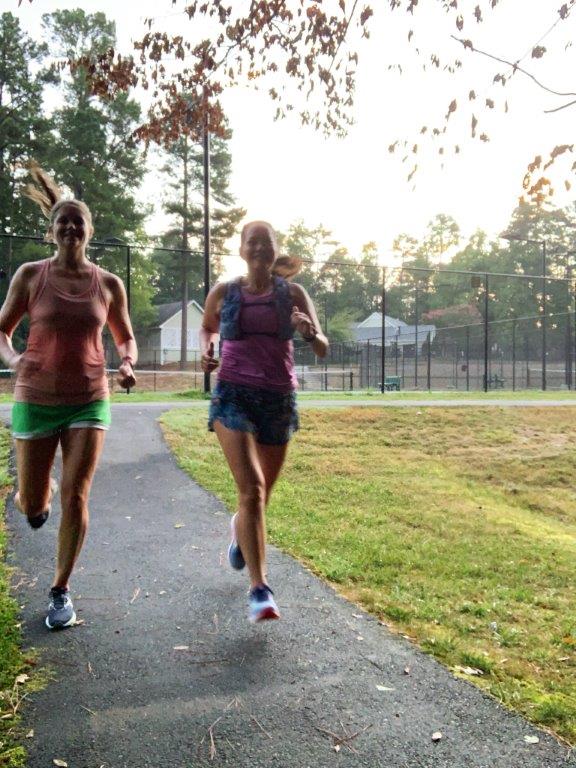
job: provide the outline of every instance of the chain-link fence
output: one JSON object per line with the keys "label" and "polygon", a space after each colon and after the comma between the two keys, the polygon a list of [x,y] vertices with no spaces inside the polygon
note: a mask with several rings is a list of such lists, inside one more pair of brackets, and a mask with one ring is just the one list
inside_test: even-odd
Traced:
{"label": "chain-link fence", "polygon": [[[297,281],[305,287],[315,306],[320,323],[331,341],[326,359],[316,359],[309,345],[295,337],[294,345],[297,376],[302,391],[395,390],[440,390],[467,391],[499,389],[571,389],[576,385],[575,370],[576,362],[575,291],[571,273],[542,276],[406,267],[382,268],[374,260],[331,260],[320,262],[305,261]],[[121,277],[126,286],[139,349],[138,389],[154,391],[184,391],[203,388],[198,333],[202,319],[205,277],[203,254],[184,249],[125,243],[112,237],[90,244],[90,259]],[[46,257],[53,248],[39,237],[0,234],[0,299],[4,299],[9,281],[20,263]],[[212,278],[242,274],[244,265],[237,256],[212,254]],[[108,367],[114,369],[118,362],[111,337],[104,335]],[[24,320],[15,333],[15,347],[24,348],[28,326]],[[1,386],[7,391],[13,384],[5,379]]]}

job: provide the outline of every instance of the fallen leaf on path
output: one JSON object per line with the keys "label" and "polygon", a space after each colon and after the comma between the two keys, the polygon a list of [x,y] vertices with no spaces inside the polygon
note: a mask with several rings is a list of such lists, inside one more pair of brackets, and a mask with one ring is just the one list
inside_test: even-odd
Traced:
{"label": "fallen leaf on path", "polygon": [[173,650],[178,651],[185,651],[189,650],[189,646],[187,645],[176,645],[178,646],[174,646]]}
{"label": "fallen leaf on path", "polygon": [[162,590],[157,594],[162,595],[166,594],[166,590]]}
{"label": "fallen leaf on path", "polygon": [[405,675],[409,675],[410,673],[410,667],[405,667],[403,671]]}
{"label": "fallen leaf on path", "polygon": [[539,737],[532,735],[528,735],[524,736],[524,741],[528,744],[534,744],[539,743]]}
{"label": "fallen leaf on path", "polygon": [[393,691],[396,689],[395,688],[377,684],[376,686],[377,690],[382,691]]}
{"label": "fallen leaf on path", "polygon": [[68,768],[68,764],[66,761],[59,759],[53,759],[53,764],[59,768]]}
{"label": "fallen leaf on path", "polygon": [[29,676],[26,674],[21,674],[16,677],[15,682],[17,684],[22,684],[29,680]]}
{"label": "fallen leaf on path", "polygon": [[432,740],[433,742],[437,742],[441,740],[443,738],[443,734],[439,731],[437,731],[432,734]]}
{"label": "fallen leaf on path", "polygon": [[177,529],[185,527],[185,524],[183,523],[176,523],[174,526],[175,529]]}
{"label": "fallen leaf on path", "polygon": [[34,736],[34,731],[32,728],[31,731],[30,729],[26,735],[26,738],[33,738]]}
{"label": "fallen leaf on path", "polygon": [[340,752],[341,748],[340,744],[335,744],[333,748],[336,753]]}

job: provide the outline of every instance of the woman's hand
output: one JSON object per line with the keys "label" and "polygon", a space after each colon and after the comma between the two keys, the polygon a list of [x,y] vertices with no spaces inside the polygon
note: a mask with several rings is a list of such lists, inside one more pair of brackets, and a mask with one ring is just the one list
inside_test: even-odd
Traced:
{"label": "woman's hand", "polygon": [[136,379],[131,362],[127,360],[123,360],[119,366],[117,380],[120,387],[126,389],[134,387],[136,383]]}
{"label": "woman's hand", "polygon": [[297,306],[293,306],[291,317],[291,326],[300,333],[304,339],[309,341],[316,337],[318,331],[310,317],[305,313],[300,310]]}
{"label": "woman's hand", "polygon": [[201,366],[202,370],[206,373],[211,373],[219,367],[219,361],[214,358],[214,343],[212,342],[209,346],[208,350],[201,357]]}

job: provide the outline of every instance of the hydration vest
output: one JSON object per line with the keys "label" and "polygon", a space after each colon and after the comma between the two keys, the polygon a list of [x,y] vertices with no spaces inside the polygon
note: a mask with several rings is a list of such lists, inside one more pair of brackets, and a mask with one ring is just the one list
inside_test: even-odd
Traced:
{"label": "hydration vest", "polygon": [[[242,338],[242,333],[240,327],[240,315],[242,303],[242,297],[240,279],[235,279],[229,283],[222,306],[220,316],[220,337],[224,340],[238,340]],[[272,300],[275,305],[278,319],[278,329],[277,338],[281,340],[288,340],[293,338],[294,332],[290,319],[294,302],[290,294],[289,285],[286,280],[274,274],[272,278],[273,283]]]}

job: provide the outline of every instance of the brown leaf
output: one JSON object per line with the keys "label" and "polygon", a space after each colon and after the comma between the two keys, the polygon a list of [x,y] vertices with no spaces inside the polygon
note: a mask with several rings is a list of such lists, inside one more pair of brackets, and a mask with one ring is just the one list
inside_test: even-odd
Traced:
{"label": "brown leaf", "polygon": [[547,49],[543,46],[536,45],[532,50],[531,54],[532,58],[542,58],[544,54],[545,54]]}

